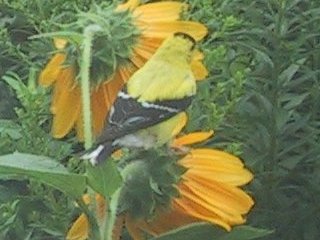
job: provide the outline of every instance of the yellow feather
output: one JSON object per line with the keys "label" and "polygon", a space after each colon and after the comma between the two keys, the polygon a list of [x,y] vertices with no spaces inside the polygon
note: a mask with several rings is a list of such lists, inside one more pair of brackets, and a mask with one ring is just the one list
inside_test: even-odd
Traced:
{"label": "yellow feather", "polygon": [[[159,101],[159,106],[161,109],[161,101],[168,100],[180,100],[191,96],[196,93],[196,81],[191,70],[191,65],[190,61],[193,53],[194,41],[190,36],[182,33],[177,33],[166,39],[147,63],[130,78],[126,86],[128,95],[129,95],[138,101],[143,103],[148,102],[141,107],[150,107],[149,103]],[[99,145],[96,149],[86,156],[94,164],[107,158],[110,151],[117,147],[134,147],[147,149],[153,147],[158,147],[169,142],[181,131],[186,122],[186,112],[173,112],[169,109],[174,117],[172,117],[152,126],[146,124],[145,128],[138,127],[135,132],[126,134]],[[176,110],[179,111],[179,105]],[[180,108],[181,111],[185,108]]]}
{"label": "yellow feather", "polygon": [[154,138],[153,147],[157,147],[169,142],[180,132],[185,125],[187,117],[185,112],[182,112],[165,121],[148,128],[144,129],[141,130],[136,133],[138,135],[142,138],[147,138],[147,136],[153,136]]}
{"label": "yellow feather", "polygon": [[144,66],[133,75],[127,84],[127,90],[129,94],[140,101],[144,101],[153,102],[159,100],[163,100],[180,99],[184,97],[194,95],[196,91],[196,86],[195,79],[191,70],[190,61],[194,43],[187,37],[177,34],[179,35],[174,35],[165,40],[164,42],[157,51]]}

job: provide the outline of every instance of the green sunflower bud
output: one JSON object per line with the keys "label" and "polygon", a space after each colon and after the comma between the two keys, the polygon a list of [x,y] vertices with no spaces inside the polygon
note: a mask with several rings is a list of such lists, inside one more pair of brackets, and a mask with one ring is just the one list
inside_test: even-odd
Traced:
{"label": "green sunflower bud", "polygon": [[151,219],[154,215],[156,209],[160,207],[163,208],[168,208],[170,205],[171,199],[178,196],[178,192],[175,186],[179,181],[181,176],[186,170],[179,165],[177,165],[177,157],[166,154],[158,149],[156,150],[151,150],[143,152],[136,157],[135,160],[130,161],[123,169],[121,173],[124,180],[119,202],[118,209],[119,213],[126,212],[130,214],[133,218],[138,218]]}
{"label": "green sunflower bud", "polygon": [[[79,12],[76,21],[65,26],[64,32],[82,33],[85,28],[90,25],[97,25],[102,29],[95,34],[92,46],[92,61],[90,72],[92,86],[96,86],[110,78],[119,67],[125,65],[132,55],[132,51],[141,33],[133,23],[134,23],[132,14],[128,11],[115,11],[115,5],[103,6],[94,5],[88,12]],[[81,52],[81,41],[76,41],[73,39],[68,39],[69,43],[65,49],[67,56],[66,65],[80,66]]]}

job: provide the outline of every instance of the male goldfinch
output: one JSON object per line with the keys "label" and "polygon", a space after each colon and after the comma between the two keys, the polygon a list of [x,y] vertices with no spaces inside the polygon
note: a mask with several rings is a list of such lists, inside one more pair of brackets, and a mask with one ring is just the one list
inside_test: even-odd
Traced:
{"label": "male goldfinch", "polygon": [[111,155],[113,151],[122,147],[135,147],[147,149],[149,148],[163,145],[171,140],[177,132],[175,130],[181,121],[185,116],[185,110],[190,105],[192,98],[196,92],[196,83],[190,65],[191,56],[195,45],[195,40],[189,35],[182,33],[176,33],[172,36],[167,38],[144,66],[136,72],[128,81],[125,87],[119,92],[115,101],[109,113],[105,128],[102,133],[97,139],[96,146],[92,151],[82,157],[89,160],[94,166]]}

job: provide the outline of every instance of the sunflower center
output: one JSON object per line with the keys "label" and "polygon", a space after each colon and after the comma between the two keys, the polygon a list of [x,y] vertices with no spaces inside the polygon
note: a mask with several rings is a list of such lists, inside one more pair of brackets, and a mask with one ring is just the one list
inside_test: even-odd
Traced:
{"label": "sunflower center", "polygon": [[[113,76],[117,69],[127,64],[132,54],[133,47],[136,43],[140,33],[139,29],[134,24],[132,14],[128,11],[115,11],[115,6],[111,5],[102,7],[95,5],[87,12],[79,12],[77,20],[71,24],[68,25],[68,30],[74,32],[82,33],[84,28],[90,25],[97,25],[103,30],[96,33],[92,45],[92,55],[90,71],[90,78],[93,86],[97,85]],[[71,64],[78,68],[80,64],[81,50],[81,44],[72,42],[66,49],[68,58],[67,59],[67,64]]]}
{"label": "sunflower center", "polygon": [[171,199],[178,196],[178,192],[175,186],[180,180],[181,175],[185,172],[186,169],[177,164],[177,156],[168,155],[167,150],[159,149],[140,152],[139,154],[125,163],[122,169],[122,173],[124,181],[121,192],[121,194],[118,211],[128,213],[134,218],[138,218],[151,219],[154,215],[157,208],[168,208],[170,205]]}

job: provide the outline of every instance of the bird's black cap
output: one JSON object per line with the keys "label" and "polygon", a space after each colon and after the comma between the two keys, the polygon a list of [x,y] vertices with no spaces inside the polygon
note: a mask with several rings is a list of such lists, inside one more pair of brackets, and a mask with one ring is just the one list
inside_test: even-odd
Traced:
{"label": "bird's black cap", "polygon": [[181,32],[178,32],[174,33],[174,36],[180,36],[189,40],[193,43],[192,48],[192,49],[194,48],[196,44],[196,40],[190,35],[186,33]]}

